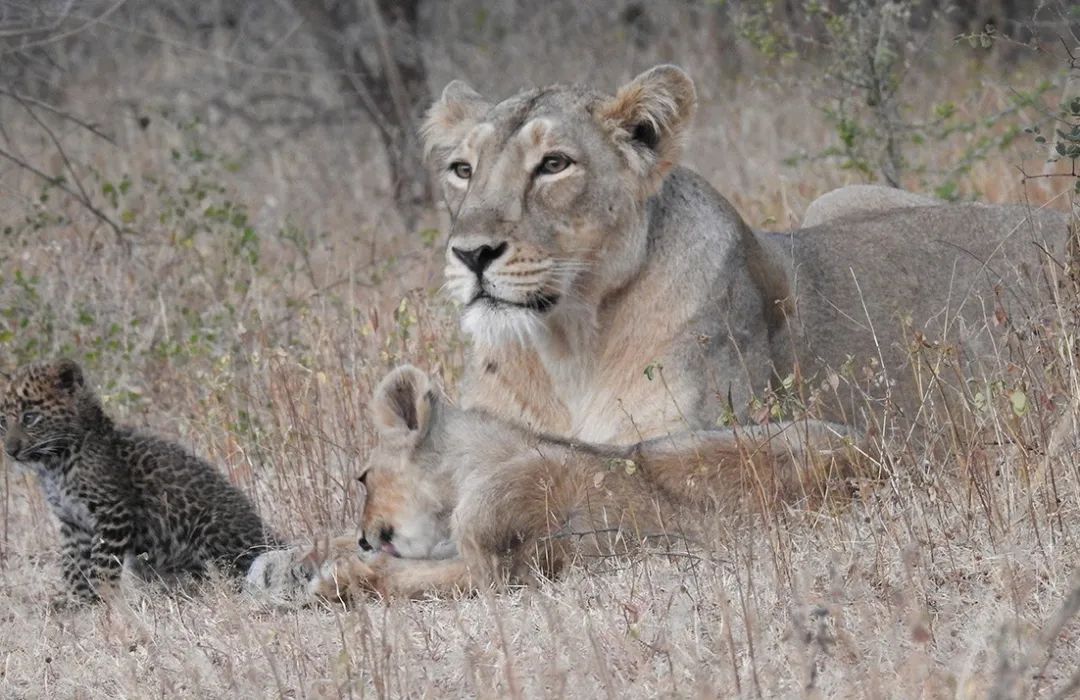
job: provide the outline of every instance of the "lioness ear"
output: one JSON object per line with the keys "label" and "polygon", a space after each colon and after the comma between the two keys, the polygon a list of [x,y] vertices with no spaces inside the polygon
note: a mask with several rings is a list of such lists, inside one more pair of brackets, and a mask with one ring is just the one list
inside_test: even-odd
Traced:
{"label": "lioness ear", "polygon": [[659,65],[641,74],[618,90],[615,97],[602,102],[594,112],[602,125],[609,130],[632,168],[646,180],[646,196],[655,192],[663,178],[677,162],[681,148],[681,138],[694,113],[696,105],[696,92],[692,81],[682,69],[673,65]]}
{"label": "lioness ear", "polygon": [[65,358],[56,361],[50,369],[50,373],[57,388],[67,393],[73,393],[84,386],[85,381],[81,367],[75,361]]}
{"label": "lioness ear", "polygon": [[433,164],[439,162],[462,140],[469,129],[476,124],[489,109],[491,105],[466,83],[460,80],[454,80],[445,87],[440,98],[429,109],[421,129],[426,158]]}
{"label": "lioness ear", "polygon": [[382,380],[375,392],[372,406],[374,422],[381,439],[396,443],[418,444],[428,433],[434,405],[437,400],[435,390],[428,376],[420,370],[410,365],[404,365],[395,369]]}

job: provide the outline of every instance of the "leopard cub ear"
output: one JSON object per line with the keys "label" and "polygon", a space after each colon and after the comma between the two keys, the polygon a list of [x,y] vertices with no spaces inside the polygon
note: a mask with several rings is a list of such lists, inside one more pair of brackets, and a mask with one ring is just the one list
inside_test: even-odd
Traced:
{"label": "leopard cub ear", "polygon": [[68,393],[73,393],[85,386],[85,381],[82,369],[75,361],[65,358],[55,362],[51,368],[51,375],[54,381],[56,388]]}

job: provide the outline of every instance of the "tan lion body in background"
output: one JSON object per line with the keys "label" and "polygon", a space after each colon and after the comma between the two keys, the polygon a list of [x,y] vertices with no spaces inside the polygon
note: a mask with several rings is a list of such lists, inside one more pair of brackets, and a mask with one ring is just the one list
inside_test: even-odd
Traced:
{"label": "tan lion body in background", "polygon": [[[689,78],[678,68],[662,66],[642,74],[611,97],[573,86],[531,90],[492,106],[461,82],[451,83],[429,114],[425,137],[452,216],[446,271],[448,289],[463,306],[463,326],[473,337],[461,407],[483,411],[537,432],[588,443],[619,445],[713,429],[721,417],[745,422],[756,399],[795,375],[829,389],[805,400],[811,416],[863,426],[881,424],[880,399],[912,421],[929,400],[962,401],[974,381],[998,361],[995,321],[1025,313],[1030,288],[1043,283],[1047,259],[1060,254],[1066,237],[1065,218],[1055,212],[1003,206],[941,204],[916,194],[847,188],[824,197],[807,211],[808,227],[791,233],[755,233],[726,200],[696,174],[676,166],[682,135],[694,111],[695,91]],[[949,373],[935,374],[929,390],[907,366],[915,337],[953,348]],[[514,537],[505,509],[470,514]],[[365,534],[375,548],[396,552],[395,531]],[[264,566],[252,575],[268,583],[276,577]],[[364,568],[356,584],[368,587],[373,573]],[[740,450],[737,435],[730,433],[728,450]],[[747,480],[728,480],[743,489]]]}
{"label": "tan lion body in background", "polygon": [[803,216],[801,226],[805,228],[810,228],[850,216],[857,216],[894,209],[944,205],[943,201],[933,197],[886,186],[857,184],[845,186],[823,194],[809,204]]}

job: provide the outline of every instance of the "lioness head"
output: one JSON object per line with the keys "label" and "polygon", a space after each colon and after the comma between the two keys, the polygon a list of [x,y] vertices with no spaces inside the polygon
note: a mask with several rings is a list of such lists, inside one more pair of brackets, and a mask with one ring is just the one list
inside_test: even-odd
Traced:
{"label": "lioness head", "polygon": [[379,438],[358,478],[366,489],[360,546],[367,551],[377,550],[405,558],[442,558],[453,553],[454,549],[450,541],[450,515],[454,505],[452,474],[443,468],[444,447],[442,414],[453,409],[444,404],[440,393],[425,374],[414,367],[406,365],[396,368],[381,382],[373,397],[372,415]]}
{"label": "lioness head", "polygon": [[447,251],[446,276],[449,290],[464,305],[463,328],[481,342],[499,343],[505,336],[518,337],[546,326],[554,318],[591,313],[610,292],[623,286],[642,265],[645,259],[648,211],[645,204],[678,159],[680,139],[694,111],[696,98],[692,80],[677,66],[658,66],[635,78],[612,97],[577,87],[556,86],[525,92],[493,105],[461,81],[451,82],[429,112],[423,129],[428,155],[443,186],[452,221]]}

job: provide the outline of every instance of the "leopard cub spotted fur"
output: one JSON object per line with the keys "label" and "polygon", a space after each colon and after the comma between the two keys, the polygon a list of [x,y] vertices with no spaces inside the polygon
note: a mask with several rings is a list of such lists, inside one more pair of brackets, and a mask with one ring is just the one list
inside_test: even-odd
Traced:
{"label": "leopard cub spotted fur", "polygon": [[16,371],[0,396],[0,432],[7,455],[16,463],[35,472],[60,525],[63,546],[62,567],[67,590],[80,601],[94,601],[118,581],[125,562],[136,574],[170,575],[205,572],[210,564],[228,575],[243,577],[255,556],[276,542],[247,498],[217,470],[175,444],[113,424],[87,383],[79,366],[70,359],[29,365]]}

